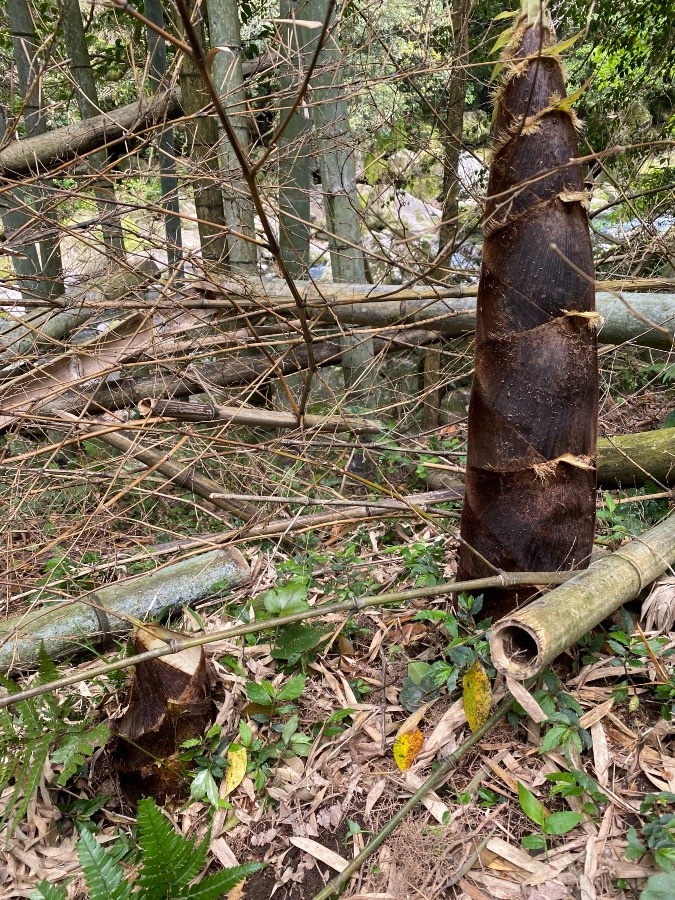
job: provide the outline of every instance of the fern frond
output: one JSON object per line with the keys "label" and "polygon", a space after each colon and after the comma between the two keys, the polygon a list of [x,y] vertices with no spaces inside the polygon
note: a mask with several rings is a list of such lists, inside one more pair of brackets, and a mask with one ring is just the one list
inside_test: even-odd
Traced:
{"label": "fern frond", "polygon": [[20,774],[15,773],[16,782],[12,794],[0,819],[0,828],[9,822],[7,837],[9,838],[17,824],[24,816],[30,802],[37,790],[49,752],[53,735],[46,733],[39,740],[25,748],[24,757],[19,766],[21,770]]}
{"label": "fern frond", "polygon": [[246,878],[264,868],[264,864],[256,862],[252,862],[226,869],[205,878],[200,883],[185,889],[176,895],[176,900],[219,900],[223,897],[238,884]]}
{"label": "fern frond", "polygon": [[111,858],[90,832],[83,830],[77,843],[76,848],[89,893],[89,900],[127,900],[131,896],[132,888],[131,884],[126,881],[124,871],[120,864]]}
{"label": "fern frond", "polygon": [[138,884],[145,900],[163,900],[168,896],[176,896],[175,890],[190,883],[204,867],[208,850],[206,841],[198,845],[179,834],[160,810],[152,797],[139,801],[137,809],[137,818],[139,831],[139,842],[143,855],[143,865],[139,875]]}
{"label": "fern frond", "polygon": [[67,889],[63,886],[50,884],[48,881],[44,880],[36,886],[36,890],[31,894],[31,900],[67,900]]}
{"label": "fern frond", "polygon": [[52,762],[63,764],[63,768],[56,783],[62,786],[86,763],[86,757],[91,756],[95,748],[101,746],[106,743],[110,736],[110,731],[106,723],[101,723],[85,731],[78,731],[70,732],[60,747],[52,753],[51,758]]}

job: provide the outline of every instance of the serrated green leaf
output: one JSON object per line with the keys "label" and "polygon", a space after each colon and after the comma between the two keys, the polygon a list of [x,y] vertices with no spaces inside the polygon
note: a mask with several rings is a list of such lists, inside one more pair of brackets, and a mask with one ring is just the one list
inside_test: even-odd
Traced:
{"label": "serrated green leaf", "polygon": [[321,642],[324,636],[324,632],[318,628],[300,623],[296,623],[279,629],[274,647],[271,654],[273,658],[290,660],[316,648]]}
{"label": "serrated green leaf", "polygon": [[276,692],[273,685],[270,682],[264,681],[260,683],[252,682],[247,682],[245,687],[247,698],[252,702],[264,706],[271,706],[276,696]]}
{"label": "serrated green leaf", "polygon": [[89,831],[83,830],[76,845],[76,850],[84,875],[90,897],[94,900],[127,900],[131,895],[132,886],[125,879],[125,874],[120,864],[112,859]]}
{"label": "serrated green leaf", "polygon": [[555,835],[563,835],[575,828],[581,821],[583,816],[579,813],[567,811],[553,813],[546,817],[543,827],[546,834]]}
{"label": "serrated green leaf", "polygon": [[640,900],[671,900],[675,895],[675,874],[671,873],[660,873],[650,877],[647,882],[645,888],[640,895]]}
{"label": "serrated green leaf", "polygon": [[671,873],[675,871],[675,847],[669,846],[671,847],[664,847],[654,850],[654,859],[658,866],[666,872]]}
{"label": "serrated green leaf", "polygon": [[305,689],[306,681],[306,676],[301,673],[290,678],[278,691],[277,698],[280,701],[291,701],[300,697]]}
{"label": "serrated green leaf", "polygon": [[562,745],[569,731],[569,727],[559,725],[548,730],[542,740],[539,748],[539,752],[542,753],[550,752]]}
{"label": "serrated green leaf", "polygon": [[525,787],[522,783],[518,782],[518,793],[519,803],[522,811],[531,821],[543,828],[547,815],[547,811],[543,804],[539,801],[531,791]]}

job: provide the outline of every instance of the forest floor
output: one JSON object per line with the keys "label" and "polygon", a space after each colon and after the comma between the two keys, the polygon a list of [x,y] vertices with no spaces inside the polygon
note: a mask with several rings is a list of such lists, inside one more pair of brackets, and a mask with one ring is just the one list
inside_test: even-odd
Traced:
{"label": "forest floor", "polygon": [[[490,665],[481,613],[465,605],[453,611],[446,596],[395,607],[328,616],[290,636],[269,630],[245,642],[224,639],[206,646],[218,718],[187,767],[209,773],[223,797],[226,778],[223,756],[233,741],[246,751],[246,771],[215,815],[209,844],[215,866],[260,859],[267,867],[231,893],[229,898],[309,900],[376,835],[437,764],[459,747],[469,734],[462,699],[462,680],[473,660],[481,660],[491,678],[494,698],[504,694],[503,683]],[[675,755],[671,755],[674,726],[664,715],[674,692],[668,658],[675,652],[673,579],[666,579],[659,600],[666,624],[659,634],[641,617],[640,606],[622,611],[558,660],[532,693],[549,720],[535,725],[519,707],[461,760],[440,789],[426,797],[351,879],[343,896],[363,900],[526,898],[530,900],[638,898],[648,878],[671,865],[675,855]],[[437,522],[376,521],[357,527],[346,523],[313,535],[291,552],[285,544],[242,544],[254,575],[247,587],[184,612],[171,626],[186,633],[210,632],[260,616],[270,603],[315,604],[450,580],[454,575],[456,543],[451,506],[448,519]],[[46,762],[30,804],[1,851],[0,900],[28,896],[42,878],[55,882],[70,878],[69,897],[83,896],[75,847],[79,828],[91,820],[103,845],[117,847],[134,819],[106,750],[100,747],[63,788],[55,787],[59,761]],[[624,365],[605,376],[602,427],[607,434],[660,427],[672,403],[668,384],[641,381]],[[115,676],[80,683],[56,696],[59,701],[73,700],[95,721],[114,721],[126,703],[122,679]],[[668,502],[619,504],[599,522],[599,543],[614,547],[668,512]],[[214,812],[207,799],[166,802],[165,810],[183,835],[206,834]],[[425,475],[416,440],[389,459],[388,482],[405,492]],[[146,539],[102,524],[87,537],[88,549],[108,538],[108,556]],[[425,742],[416,758],[411,750],[401,769],[391,748],[402,727],[421,730]],[[462,421],[444,428],[442,435],[461,451]],[[48,521],[54,534],[68,528],[55,508]],[[556,818],[556,833],[545,833],[548,813],[570,813]],[[17,800],[10,785],[0,801]],[[96,660],[78,666],[83,677]]]}

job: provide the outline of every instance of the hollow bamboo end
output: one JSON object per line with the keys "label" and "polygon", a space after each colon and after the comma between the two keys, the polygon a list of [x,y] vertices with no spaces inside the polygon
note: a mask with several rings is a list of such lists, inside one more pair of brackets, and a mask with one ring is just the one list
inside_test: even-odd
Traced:
{"label": "hollow bamboo end", "polygon": [[138,403],[137,407],[140,414],[144,416],[148,416],[151,415],[155,406],[156,400],[152,398],[144,398]]}
{"label": "hollow bamboo end", "polygon": [[489,637],[492,662],[499,671],[518,680],[522,681],[532,677],[538,673],[542,667],[542,649],[537,634],[532,628],[513,618],[506,618],[493,625]]}

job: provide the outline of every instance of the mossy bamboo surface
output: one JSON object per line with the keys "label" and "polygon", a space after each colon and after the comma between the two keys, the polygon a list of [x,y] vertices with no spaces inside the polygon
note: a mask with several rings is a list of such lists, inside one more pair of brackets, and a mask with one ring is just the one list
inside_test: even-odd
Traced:
{"label": "mossy bamboo surface", "polygon": [[[469,409],[467,470],[458,571],[459,579],[478,578],[495,568],[520,571],[579,568],[588,564],[594,538],[596,473],[595,466],[598,405],[597,344],[593,262],[581,166],[569,164],[578,154],[574,115],[564,103],[565,83],[552,29],[538,5],[520,15],[503,58],[505,76],[497,96],[494,141],[484,231],[483,261],[477,301],[475,372]],[[502,614],[527,597],[528,591],[485,593],[485,609],[492,615]]]}
{"label": "mossy bamboo surface", "polygon": [[574,644],[622,605],[636,597],[643,589],[675,562],[675,516],[672,516],[612,554],[597,561],[586,570],[531,604],[499,621],[490,631],[491,660],[501,672],[522,680],[536,675],[561,653]]}
{"label": "mossy bamboo surface", "polygon": [[71,655],[85,647],[95,646],[129,630],[136,620],[144,620],[149,616],[156,618],[171,608],[192,603],[211,593],[215,584],[229,588],[235,588],[245,583],[250,577],[249,567],[239,549],[228,547],[181,561],[133,579],[126,579],[106,586],[81,599],[53,603],[0,623],[0,671],[30,666],[36,664],[41,642],[52,659]]}
{"label": "mossy bamboo surface", "polygon": [[598,481],[604,486],[614,486],[626,488],[639,487],[650,481],[666,485],[675,483],[675,428],[664,429],[599,439],[598,444]]}

